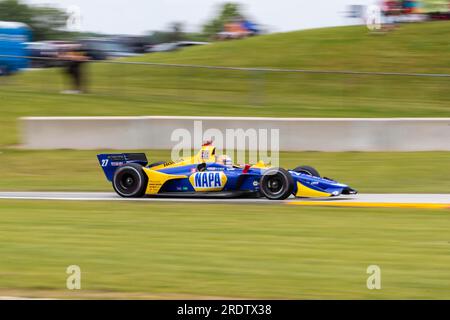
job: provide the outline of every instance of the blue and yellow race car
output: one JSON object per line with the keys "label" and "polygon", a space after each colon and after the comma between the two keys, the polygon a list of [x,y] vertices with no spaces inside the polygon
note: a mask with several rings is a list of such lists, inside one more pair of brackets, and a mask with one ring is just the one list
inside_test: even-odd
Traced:
{"label": "blue and yellow race car", "polygon": [[145,154],[141,153],[107,154],[98,154],[98,160],[107,178],[112,184],[114,189],[118,195],[128,198],[136,198],[145,196],[176,197],[203,197],[223,198],[246,197],[265,197],[271,200],[282,200],[291,196],[302,197],[329,197],[344,194],[356,194],[357,191],[344,184],[339,183],[331,179],[320,176],[317,170],[309,166],[300,166],[292,170],[275,167],[271,168],[260,162],[255,165],[247,165],[239,166],[232,163],[230,157],[222,155],[216,155],[216,148],[207,142],[195,156],[176,161],[160,162],[149,165]]}

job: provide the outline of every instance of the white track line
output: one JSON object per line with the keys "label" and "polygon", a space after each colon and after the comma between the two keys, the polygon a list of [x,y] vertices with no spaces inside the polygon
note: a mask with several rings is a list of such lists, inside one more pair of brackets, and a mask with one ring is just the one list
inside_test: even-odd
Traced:
{"label": "white track line", "polygon": [[187,198],[150,198],[130,199],[122,198],[112,192],[0,192],[0,199],[33,200],[87,201],[136,201],[159,202],[204,202],[237,203],[251,203],[253,204],[258,203],[262,204],[273,203],[284,203],[292,201],[311,201],[338,202],[342,201],[349,202],[397,203],[411,203],[448,204],[450,207],[450,194],[365,194],[327,198],[303,199],[299,199],[291,198],[285,201],[271,201],[264,199],[209,199]]}
{"label": "white track line", "polygon": [[55,300],[57,299],[47,298],[34,298],[22,297],[4,296],[0,296],[0,300]]}

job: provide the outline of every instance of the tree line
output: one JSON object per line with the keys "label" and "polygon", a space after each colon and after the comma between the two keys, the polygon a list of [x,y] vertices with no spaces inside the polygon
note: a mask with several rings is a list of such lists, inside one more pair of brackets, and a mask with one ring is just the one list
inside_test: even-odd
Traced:
{"label": "tree line", "polygon": [[[0,0],[0,21],[8,21],[21,22],[26,24],[32,29],[33,37],[33,41],[54,40],[67,40],[88,35],[97,35],[92,33],[80,33],[67,31],[66,26],[68,15],[66,12],[58,8],[46,6],[37,6],[29,5],[19,0]],[[200,41],[207,41],[213,38],[215,34],[221,31],[225,23],[232,19],[242,16],[240,4],[228,2],[221,5],[216,15],[202,27],[201,31],[197,33],[187,32],[184,31],[184,25],[180,22],[174,22],[170,24],[168,30],[151,32],[146,38],[152,43],[158,43],[179,41],[183,40]]]}

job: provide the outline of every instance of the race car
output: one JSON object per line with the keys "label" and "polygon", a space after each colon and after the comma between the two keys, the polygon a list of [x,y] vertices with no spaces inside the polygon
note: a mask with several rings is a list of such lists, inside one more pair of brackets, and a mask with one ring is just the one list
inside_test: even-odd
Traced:
{"label": "race car", "polygon": [[111,182],[116,193],[122,197],[129,198],[137,198],[145,196],[174,197],[204,197],[223,198],[246,197],[264,197],[271,200],[283,200],[291,196],[300,197],[330,197],[345,194],[354,194],[358,192],[346,185],[325,177],[321,177],[317,170],[309,166],[300,166],[292,170],[267,166],[262,162],[252,165],[234,165],[229,156],[216,154],[216,148],[210,143],[205,143],[195,156],[175,161],[153,163],[149,165],[146,155],[142,153],[98,154],[98,159],[107,179]]}

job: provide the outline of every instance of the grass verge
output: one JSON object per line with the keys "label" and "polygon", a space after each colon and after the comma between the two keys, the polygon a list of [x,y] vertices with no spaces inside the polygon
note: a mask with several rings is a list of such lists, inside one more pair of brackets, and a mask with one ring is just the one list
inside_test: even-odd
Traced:
{"label": "grass verge", "polygon": [[[363,193],[450,193],[450,181],[444,174],[450,171],[450,152],[378,153],[380,152],[366,153],[357,152],[337,153],[305,152],[282,152],[280,156],[280,165],[287,168],[293,168],[299,165],[311,165],[318,168],[322,175],[329,177],[348,184]],[[96,158],[97,151],[76,151],[64,150],[42,151],[30,151],[11,149],[0,149],[0,190],[7,191],[112,191],[112,187],[106,180]],[[170,159],[170,151],[147,151],[149,161],[153,162]]]}
{"label": "grass verge", "polygon": [[[87,203],[1,200],[0,205],[0,274],[0,292],[17,292],[31,296],[38,295],[74,297],[91,296],[93,292],[105,292],[105,297],[178,297],[291,298],[448,299],[450,278],[448,267],[450,260],[448,253],[450,244],[448,210],[304,208],[280,205],[237,205],[146,203]],[[67,266],[76,264],[82,268],[82,290],[72,294],[65,290]],[[382,290],[368,290],[366,286],[366,267],[376,264],[382,269]]]}

